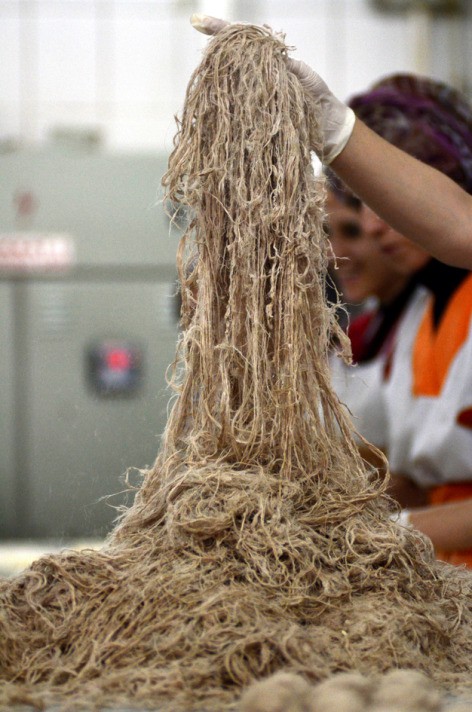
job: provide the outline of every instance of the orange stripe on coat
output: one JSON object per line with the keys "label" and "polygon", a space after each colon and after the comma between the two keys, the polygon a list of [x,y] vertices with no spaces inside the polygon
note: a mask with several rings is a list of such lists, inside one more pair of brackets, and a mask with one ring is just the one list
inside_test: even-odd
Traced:
{"label": "orange stripe on coat", "polygon": [[453,296],[439,324],[439,329],[435,329],[433,318],[433,301],[429,303],[418,331],[413,350],[413,395],[418,396],[438,396],[445,382],[449,368],[459,350],[467,338],[472,314],[472,275],[469,275],[460,286]]}

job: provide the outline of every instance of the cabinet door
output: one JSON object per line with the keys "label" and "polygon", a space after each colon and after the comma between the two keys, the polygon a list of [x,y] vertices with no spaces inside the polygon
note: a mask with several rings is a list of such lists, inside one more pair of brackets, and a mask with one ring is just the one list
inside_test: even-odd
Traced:
{"label": "cabinet door", "polygon": [[[166,386],[165,370],[174,357],[177,335],[174,274],[170,274],[167,280],[156,283],[149,282],[73,283],[56,282],[31,284],[28,289],[29,305],[27,331],[29,338],[29,398],[28,471],[25,476],[25,504],[20,529],[38,537],[75,537],[103,535],[112,525],[117,506],[132,501],[131,495],[124,494],[124,476],[128,468],[141,468],[153,465],[166,422],[167,405],[171,394]],[[90,351],[102,343],[128,346],[141,354],[139,385],[112,394],[95,388],[90,375]],[[126,360],[114,353],[110,367],[126,367]],[[136,471],[132,479],[139,481]]]}
{"label": "cabinet door", "polygon": [[6,538],[13,531],[15,521],[16,501],[18,494],[16,484],[15,447],[20,444],[14,441],[15,424],[18,418],[14,405],[16,384],[14,366],[14,343],[16,335],[14,329],[14,286],[8,282],[0,282],[0,538]]}

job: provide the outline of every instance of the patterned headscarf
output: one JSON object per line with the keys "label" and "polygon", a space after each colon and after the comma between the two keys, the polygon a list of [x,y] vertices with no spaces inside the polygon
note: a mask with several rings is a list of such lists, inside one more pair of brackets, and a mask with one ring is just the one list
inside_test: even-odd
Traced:
{"label": "patterned headscarf", "polygon": [[456,90],[438,81],[409,74],[395,74],[375,83],[371,90],[353,97],[349,104],[359,118],[373,130],[388,141],[420,160],[443,172],[465,189],[468,193],[472,193],[472,108],[464,97]]}

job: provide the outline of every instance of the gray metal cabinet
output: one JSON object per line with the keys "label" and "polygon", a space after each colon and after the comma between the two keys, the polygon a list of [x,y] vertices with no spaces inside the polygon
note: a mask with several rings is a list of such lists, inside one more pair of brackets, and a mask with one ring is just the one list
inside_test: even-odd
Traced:
{"label": "gray metal cabinet", "polygon": [[[8,411],[2,403],[2,418],[7,420],[1,457],[2,514],[0,531],[3,536],[74,537],[102,535],[110,526],[117,512],[112,508],[125,502],[123,476],[128,467],[141,468],[153,464],[166,421],[166,408],[171,393],[166,385],[165,372],[176,351],[175,284],[172,273],[162,280],[126,280],[119,276],[98,282],[89,277],[66,280],[24,280],[12,285],[17,338],[14,342],[15,352],[8,353],[3,366],[5,378],[1,381],[10,386],[6,396],[10,404]],[[90,350],[102,343],[128,344],[141,354],[139,385],[129,393],[103,393],[96,389],[91,378]]]}
{"label": "gray metal cabinet", "polygon": [[[174,357],[178,331],[175,256],[178,241],[158,201],[160,179],[166,168],[167,156],[90,153],[51,151],[18,151],[0,156],[0,255],[12,238],[30,249],[28,241],[56,234],[68,236],[75,246],[74,257],[64,269],[31,269],[25,264],[12,269],[3,260],[0,265],[0,538],[70,538],[104,535],[117,513],[113,508],[125,502],[123,476],[128,467],[140,468],[152,465],[158,450],[170,393],[166,387],[165,371]],[[106,389],[98,386],[106,374]]]}

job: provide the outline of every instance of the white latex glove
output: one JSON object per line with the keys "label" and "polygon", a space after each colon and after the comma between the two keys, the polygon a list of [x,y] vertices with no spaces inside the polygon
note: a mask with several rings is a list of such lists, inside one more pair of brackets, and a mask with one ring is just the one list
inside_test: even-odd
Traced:
{"label": "white latex glove", "polygon": [[[315,100],[318,104],[320,109],[320,126],[323,138],[323,151],[319,158],[325,165],[329,165],[342,151],[350,138],[355,122],[355,116],[352,110],[334,96],[322,78],[304,62],[288,58],[287,63],[288,67],[298,78],[303,87]],[[194,14],[191,18],[191,23],[196,30],[208,35],[216,34],[230,23],[224,20],[200,14]]]}
{"label": "white latex glove", "polygon": [[406,509],[402,509],[399,513],[396,512],[390,516],[391,520],[395,522],[402,527],[411,528],[410,510]]}

